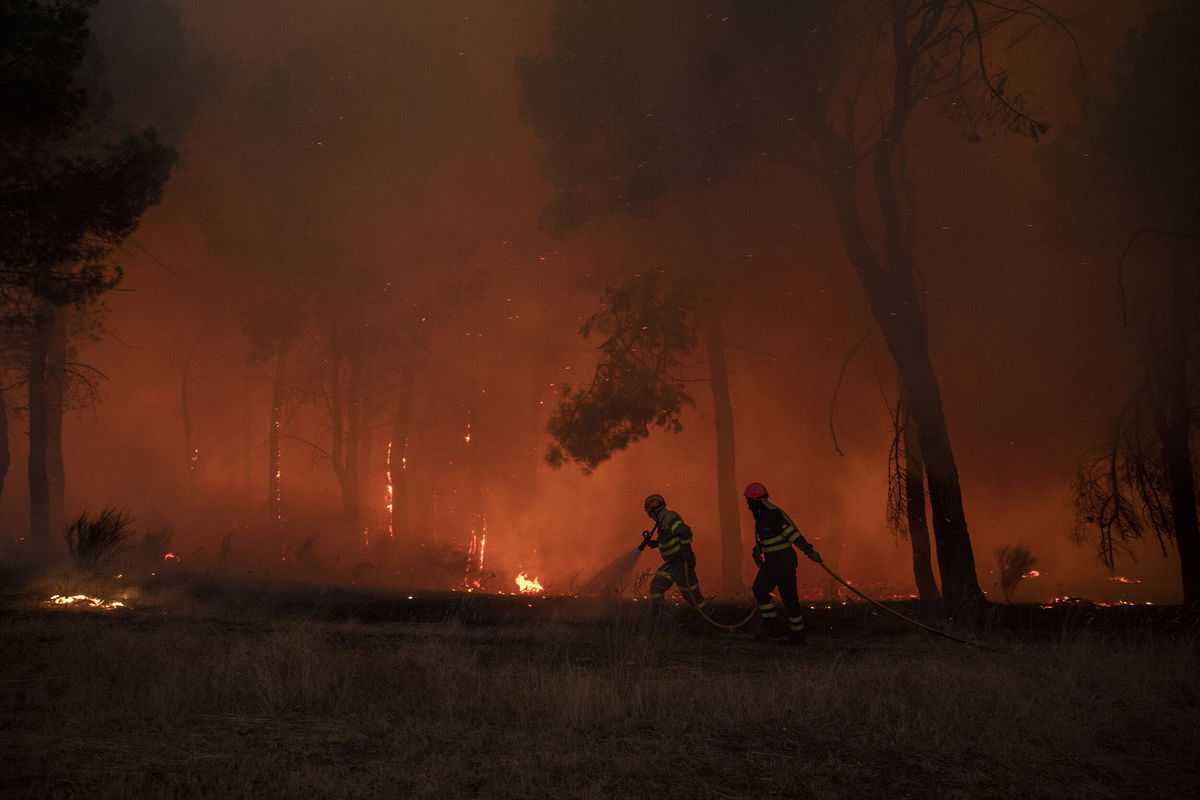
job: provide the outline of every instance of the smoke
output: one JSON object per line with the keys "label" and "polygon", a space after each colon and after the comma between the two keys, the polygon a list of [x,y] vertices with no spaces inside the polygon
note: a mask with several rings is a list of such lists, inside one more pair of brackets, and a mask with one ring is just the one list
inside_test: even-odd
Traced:
{"label": "smoke", "polygon": [[[261,2],[101,3],[95,19],[114,98],[132,121],[159,126],[177,140],[186,160],[163,199],[120,255],[128,280],[111,296],[100,341],[82,342],[81,359],[107,374],[98,405],[71,409],[66,420],[67,515],[111,506],[130,510],[140,528],[172,527],[181,558],[214,570],[396,585],[425,581],[449,587],[466,575],[471,538],[487,529],[482,577],[498,588],[522,570],[548,587],[571,585],[599,595],[631,577],[645,494],[662,492],[695,531],[699,575],[712,582],[720,574],[712,411],[702,353],[692,355],[687,375],[695,402],[679,435],[655,433],[587,476],[545,465],[545,424],[564,384],[590,381],[595,343],[577,335],[605,286],[666,264],[673,243],[691,234],[686,215],[666,208],[653,221],[609,221],[573,241],[550,241],[536,226],[553,193],[542,177],[539,142],[518,118],[514,58],[540,49],[550,2]],[[981,585],[991,590],[994,548],[1028,541],[1044,577],[1022,583],[1022,598],[1107,592],[1114,587],[1089,553],[1070,543],[1069,485],[1080,455],[1097,439],[1122,376],[1116,367],[1098,368],[1111,345],[1112,292],[1103,265],[1087,263],[1044,231],[1038,211],[1046,195],[1028,143],[999,137],[971,145],[933,119],[918,125],[909,157],[921,196],[917,222],[932,348],[963,485]],[[841,526],[840,574],[858,584],[912,587],[907,547],[885,527],[889,404],[896,403],[895,376],[878,332],[847,362],[870,318],[819,185],[764,161],[733,177],[713,198],[713,272],[726,312],[739,482],[762,481],[819,550]],[[370,433],[363,441],[361,550],[347,550],[332,433],[331,341],[362,328],[378,334],[363,409]],[[288,357],[281,447],[282,522],[265,516],[274,360],[255,356],[245,331],[274,307],[292,307],[300,335]],[[399,353],[415,386],[402,468],[411,529],[388,536],[384,463],[400,382]],[[1147,548],[1128,598],[1173,599],[1174,562]],[[23,530],[24,478],[13,469],[0,508],[5,531]],[[750,517],[743,514],[744,578],[750,576]],[[825,575],[802,564],[800,583],[823,587]],[[14,437],[14,465],[22,463],[23,445]]]}

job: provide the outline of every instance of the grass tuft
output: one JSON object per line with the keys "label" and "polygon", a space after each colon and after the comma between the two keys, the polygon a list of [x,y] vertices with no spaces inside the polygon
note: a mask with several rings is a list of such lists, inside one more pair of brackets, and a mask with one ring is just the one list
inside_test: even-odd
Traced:
{"label": "grass tuft", "polygon": [[77,568],[84,570],[101,570],[110,565],[114,558],[127,548],[132,534],[132,519],[127,513],[111,508],[106,508],[93,520],[86,511],[67,526],[66,538],[70,555]]}

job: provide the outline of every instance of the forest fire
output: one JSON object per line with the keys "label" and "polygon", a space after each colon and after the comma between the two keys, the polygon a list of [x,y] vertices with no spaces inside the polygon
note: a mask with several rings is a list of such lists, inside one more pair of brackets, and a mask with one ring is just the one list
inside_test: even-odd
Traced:
{"label": "forest fire", "polygon": [[537,578],[529,579],[523,571],[516,577],[515,581],[521,594],[536,594],[545,590]]}
{"label": "forest fire", "polygon": [[109,610],[127,607],[125,603],[113,600],[107,600],[82,594],[70,595],[62,595],[56,594],[51,596],[47,602],[48,605],[77,607],[84,608],[96,608]]}

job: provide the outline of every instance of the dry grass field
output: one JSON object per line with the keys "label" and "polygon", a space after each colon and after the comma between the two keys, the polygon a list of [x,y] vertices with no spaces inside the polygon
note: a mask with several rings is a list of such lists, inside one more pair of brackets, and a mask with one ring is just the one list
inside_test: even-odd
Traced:
{"label": "dry grass field", "polygon": [[430,600],[422,614],[391,614],[361,602],[362,614],[333,613],[332,604],[221,602],[189,598],[112,612],[49,608],[30,598],[7,597],[0,614],[0,784],[5,798],[596,798],[855,798],[1114,798],[1191,798],[1200,782],[1200,639],[1193,625],[1157,632],[1130,626],[978,634],[1009,654],[985,652],[880,620],[860,608],[814,610],[809,645],[801,649],[754,641],[745,633],[704,632],[687,623],[653,631],[643,623],[640,603],[586,608],[576,600],[532,605],[513,597],[501,613],[467,614],[450,600]]}

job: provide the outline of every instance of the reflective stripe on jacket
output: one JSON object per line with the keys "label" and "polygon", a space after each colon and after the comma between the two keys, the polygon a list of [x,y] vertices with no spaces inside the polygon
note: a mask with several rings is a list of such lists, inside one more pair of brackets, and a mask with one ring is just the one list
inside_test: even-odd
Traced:
{"label": "reflective stripe on jacket", "polygon": [[794,559],[793,545],[807,553],[812,547],[780,508],[769,501],[763,500],[764,509],[755,516],[755,525],[756,549],[765,559],[782,558]]}
{"label": "reflective stripe on jacket", "polygon": [[693,540],[691,528],[685,523],[677,512],[664,508],[656,516],[658,532],[658,550],[664,561],[670,561],[685,557],[693,557],[691,546]]}

